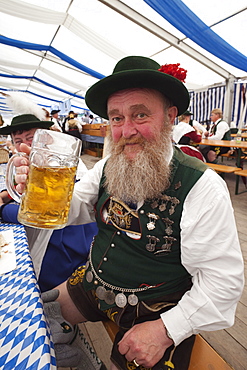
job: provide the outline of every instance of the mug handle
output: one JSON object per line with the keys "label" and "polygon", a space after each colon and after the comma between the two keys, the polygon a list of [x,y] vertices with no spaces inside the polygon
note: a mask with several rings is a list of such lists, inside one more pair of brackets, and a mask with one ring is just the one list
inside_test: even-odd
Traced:
{"label": "mug handle", "polygon": [[9,194],[16,202],[20,203],[21,198],[22,194],[21,194],[18,192],[17,192],[14,181],[15,174],[14,173],[15,166],[14,165],[13,160],[15,157],[19,157],[22,156],[28,158],[28,156],[26,153],[20,152],[18,153],[13,155],[9,160],[7,164],[6,173],[6,187]]}

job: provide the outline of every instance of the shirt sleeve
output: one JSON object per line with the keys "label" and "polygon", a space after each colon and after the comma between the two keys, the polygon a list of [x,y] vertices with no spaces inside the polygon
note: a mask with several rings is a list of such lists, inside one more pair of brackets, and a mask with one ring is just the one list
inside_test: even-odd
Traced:
{"label": "shirt sleeve", "polygon": [[65,124],[65,130],[66,132],[69,131],[68,119]]}
{"label": "shirt sleeve", "polygon": [[243,268],[244,268],[231,201],[225,182],[212,169],[207,169],[188,194],[184,203],[181,221],[181,260],[183,265],[191,275],[193,284],[191,289],[185,294],[175,307],[161,315],[163,321],[174,341],[175,345],[177,345],[192,334],[196,334],[202,331],[213,331],[223,329],[233,325],[237,303],[240,298],[243,289],[244,281]]}
{"label": "shirt sleeve", "polygon": [[3,222],[10,223],[15,223],[19,224],[17,217],[19,209],[19,205],[15,203],[7,203],[1,206],[1,218]]}

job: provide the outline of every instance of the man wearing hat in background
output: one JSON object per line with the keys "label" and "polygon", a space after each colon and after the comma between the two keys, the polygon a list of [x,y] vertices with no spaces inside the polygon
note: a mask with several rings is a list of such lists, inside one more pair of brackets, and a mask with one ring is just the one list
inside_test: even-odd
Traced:
{"label": "man wearing hat in background", "polygon": [[52,130],[61,132],[63,131],[62,128],[62,123],[61,118],[60,120],[58,113],[61,111],[59,110],[52,110],[51,113],[51,120],[53,123],[53,125],[49,128]]}
{"label": "man wearing hat in background", "polygon": [[[88,108],[97,115],[109,120],[111,130],[110,137],[111,155],[100,161],[75,185],[69,219],[70,223],[85,223],[96,218],[99,231],[92,244],[87,265],[77,269],[67,282],[59,286],[59,300],[64,318],[74,324],[85,321],[99,321],[111,319],[119,325],[120,330],[116,337],[112,353],[112,369],[132,369],[141,368],[188,370],[191,351],[196,333],[221,329],[233,325],[235,309],[243,288],[243,263],[230,199],[225,183],[219,176],[200,161],[185,154],[171,144],[171,130],[176,116],[182,114],[189,106],[189,94],[182,82],[163,72],[159,64],[149,58],[131,56],[119,61],[111,75],[97,82],[87,91],[85,99]],[[16,159],[18,191],[24,191],[27,166],[21,166],[21,160]],[[22,150],[29,153],[29,148],[22,146]]]}
{"label": "man wearing hat in background", "polygon": [[[97,228],[95,222],[88,225],[82,225],[66,227],[59,230],[42,230],[26,227],[31,255],[33,259],[34,267],[41,291],[49,290],[66,279],[79,264],[86,260],[91,242],[93,237],[97,232]],[[13,118],[10,125],[0,128],[0,134],[11,135],[14,146],[17,152],[20,152],[20,144],[24,143],[31,146],[35,132],[39,128],[47,129],[52,125],[52,121],[42,121],[32,114],[23,114]],[[7,190],[3,190],[0,194],[0,213],[3,221],[17,223],[17,216],[19,205],[11,203],[11,198],[8,194]],[[77,173],[77,177],[82,177],[87,171],[86,167],[82,162],[80,169]],[[59,259],[59,263],[54,265],[54,261]]]}
{"label": "man wearing hat in background", "polygon": [[[78,266],[86,261],[88,254],[90,245],[94,236],[97,232],[97,224],[94,222],[84,225],[67,226],[62,229],[54,230],[38,229],[25,226],[30,251],[36,275],[41,292],[44,292],[66,280],[74,270]],[[70,332],[67,336],[57,330],[56,337],[60,335],[63,340],[63,345],[59,347],[61,352],[57,362],[60,366],[67,366],[68,358],[73,357],[73,361],[70,361],[71,366],[75,366],[82,361],[86,370],[99,370],[103,366],[91,347],[85,340],[82,333],[76,333],[81,338],[79,350],[76,344],[72,347],[66,343],[71,341]],[[23,114],[13,118],[10,125],[0,128],[0,134],[11,135],[14,146],[18,153],[20,150],[20,145],[24,143],[31,146],[35,132],[38,128],[49,129],[52,124],[52,121],[42,121],[32,114]],[[19,204],[13,203],[6,189],[0,192],[0,220],[7,223],[19,223],[17,216],[19,208]],[[88,170],[81,160],[80,167],[76,177],[82,177]],[[56,310],[53,306],[53,315],[60,318],[60,310]]]}
{"label": "man wearing hat in background", "polygon": [[[88,225],[74,226],[70,229],[56,230],[54,232],[49,230],[39,230],[44,236],[38,238],[37,230],[30,228],[26,228],[29,240],[29,244],[36,274],[39,279],[39,284],[42,291],[50,289],[65,279],[76,266],[87,258],[90,243],[97,230],[95,223]],[[52,121],[42,121],[32,114],[23,114],[13,118],[10,125],[0,128],[0,134],[11,135],[14,146],[17,152],[20,152],[20,145],[24,143],[31,146],[35,132],[39,128],[47,129],[52,125]],[[11,200],[6,189],[0,192],[0,211],[3,221],[8,222],[17,222],[17,216],[19,205],[13,204],[8,204]],[[80,170],[80,178],[88,171],[85,164]],[[58,265],[54,266],[53,261],[58,256],[57,251],[61,260]],[[49,274],[52,265],[53,273]]]}
{"label": "man wearing hat in background", "polygon": [[189,124],[194,127],[197,132],[201,134],[204,134],[207,130],[205,126],[204,126],[196,120],[192,118],[193,114],[193,113],[188,110],[186,110],[183,114],[183,115],[188,116],[189,116],[190,120],[189,119]]}

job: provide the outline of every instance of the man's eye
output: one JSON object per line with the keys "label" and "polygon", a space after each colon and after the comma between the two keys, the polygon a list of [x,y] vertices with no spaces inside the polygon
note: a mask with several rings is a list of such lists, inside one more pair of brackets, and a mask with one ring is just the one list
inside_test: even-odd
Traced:
{"label": "man's eye", "polygon": [[113,117],[109,120],[114,123],[120,123],[121,122],[121,118],[119,117]]}
{"label": "man's eye", "polygon": [[137,116],[137,118],[145,118],[147,115],[144,113],[138,113]]}

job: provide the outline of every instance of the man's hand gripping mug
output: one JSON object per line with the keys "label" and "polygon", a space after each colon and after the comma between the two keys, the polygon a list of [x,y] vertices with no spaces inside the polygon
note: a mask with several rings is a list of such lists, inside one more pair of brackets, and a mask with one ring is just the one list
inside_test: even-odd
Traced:
{"label": "man's hand gripping mug", "polygon": [[37,129],[33,139],[31,151],[29,158],[30,166],[25,192],[21,195],[16,191],[14,183],[14,170],[13,157],[20,156],[20,152],[9,159],[6,176],[6,181],[7,189],[10,195],[15,201],[20,202],[18,217],[19,222],[25,225],[37,228],[59,229],[64,227],[67,223],[70,206],[75,180],[76,171],[81,150],[81,140],[72,136],[62,133],[54,131],[42,129]]}

